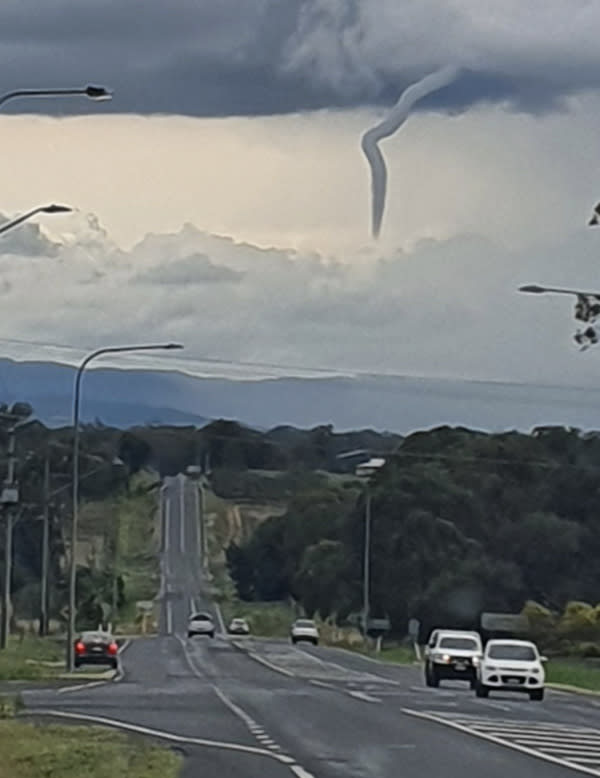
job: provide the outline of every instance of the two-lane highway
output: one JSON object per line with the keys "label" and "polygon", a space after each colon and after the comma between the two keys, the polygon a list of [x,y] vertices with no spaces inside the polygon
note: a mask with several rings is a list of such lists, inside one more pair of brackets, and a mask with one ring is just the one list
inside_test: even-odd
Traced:
{"label": "two-lane highway", "polygon": [[[186,774],[249,776],[316,778],[350,777],[371,778],[421,777],[431,773],[448,778],[479,776],[522,778],[565,778],[577,771],[600,776],[600,701],[551,692],[542,704],[501,694],[480,701],[464,686],[448,684],[440,689],[425,688],[419,668],[382,665],[361,656],[326,647],[294,646],[285,640],[230,639],[223,632],[217,608],[212,605],[201,562],[195,485],[182,476],[167,479],[161,491],[161,585],[158,597],[159,637],[135,639],[122,657],[123,680],[75,690],[29,692],[24,696],[29,709],[104,723],[160,738],[187,753]],[[209,610],[217,623],[217,636],[187,639],[187,621],[191,612]]]}

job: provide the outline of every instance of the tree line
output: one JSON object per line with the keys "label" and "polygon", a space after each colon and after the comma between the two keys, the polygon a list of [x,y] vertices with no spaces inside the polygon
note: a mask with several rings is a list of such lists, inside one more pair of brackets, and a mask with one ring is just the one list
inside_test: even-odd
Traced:
{"label": "tree line", "polygon": [[[600,601],[600,570],[597,563],[600,546],[597,518],[600,507],[600,435],[546,426],[527,434],[514,432],[491,434],[445,427],[408,436],[387,457],[385,466],[372,478],[371,612],[375,616],[389,617],[396,633],[405,635],[408,618],[419,618],[424,632],[436,626],[477,628],[482,611],[518,613],[529,600],[551,613],[560,613],[570,601]],[[365,488],[352,481],[345,485],[332,485],[306,491],[292,498],[285,516],[266,520],[244,546],[228,548],[229,566],[240,596],[245,599],[276,600],[294,597],[310,615],[317,613],[341,623],[360,610],[365,503]]]}

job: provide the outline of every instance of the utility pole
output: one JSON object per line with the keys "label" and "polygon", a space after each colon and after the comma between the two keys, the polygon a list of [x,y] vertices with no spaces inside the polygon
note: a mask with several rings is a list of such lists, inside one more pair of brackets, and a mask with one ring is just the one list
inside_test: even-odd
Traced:
{"label": "utility pole", "polygon": [[48,632],[49,620],[48,608],[49,602],[49,529],[50,507],[50,462],[49,453],[46,452],[44,464],[43,503],[43,527],[42,550],[42,563],[40,597],[40,608],[39,633],[42,637],[47,636]]}
{"label": "utility pole", "polygon": [[15,478],[15,426],[13,421],[8,432],[8,471],[1,497],[1,502],[5,507],[6,526],[5,531],[5,549],[3,594],[2,627],[0,634],[0,648],[6,649],[10,632],[10,620],[12,608],[11,597],[13,542],[14,519],[12,511],[12,506],[17,503],[19,498]]}

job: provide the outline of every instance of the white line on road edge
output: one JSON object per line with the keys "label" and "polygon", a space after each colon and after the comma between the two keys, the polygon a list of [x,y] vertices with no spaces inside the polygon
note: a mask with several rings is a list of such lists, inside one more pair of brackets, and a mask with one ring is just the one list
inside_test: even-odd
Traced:
{"label": "white line on road edge", "polygon": [[543,752],[539,751],[508,741],[502,739],[493,735],[475,730],[469,727],[444,718],[427,713],[405,708],[401,708],[402,712],[413,717],[431,721],[446,726],[456,729],[462,732],[493,743],[500,746],[521,752],[529,756],[553,763],[566,768],[598,777],[598,771],[595,769],[588,768],[573,762],[567,761]]}
{"label": "white line on road edge", "polygon": [[57,694],[63,694],[82,690],[100,686],[108,683],[108,680],[99,680],[75,685],[64,686],[57,689]]}
{"label": "white line on road edge", "polygon": [[150,728],[115,719],[79,713],[73,713],[51,709],[38,708],[21,712],[19,716],[46,716],[76,720],[87,721],[98,724],[129,731],[144,735],[174,742],[200,746],[241,752],[269,757],[285,764],[295,761],[266,749],[231,742],[189,737],[165,731]]}

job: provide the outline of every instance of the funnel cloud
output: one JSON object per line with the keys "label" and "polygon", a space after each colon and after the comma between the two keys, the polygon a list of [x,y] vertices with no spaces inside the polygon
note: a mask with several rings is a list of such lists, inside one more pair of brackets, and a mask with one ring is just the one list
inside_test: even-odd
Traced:
{"label": "funnel cloud", "polygon": [[394,134],[407,119],[414,105],[424,97],[452,83],[458,75],[458,68],[447,66],[428,75],[408,87],[402,94],[400,98],[387,117],[374,127],[365,132],[361,140],[361,146],[371,170],[372,212],[372,234],[374,238],[379,238],[385,205],[387,185],[387,170],[384,158],[378,145],[380,141]]}

